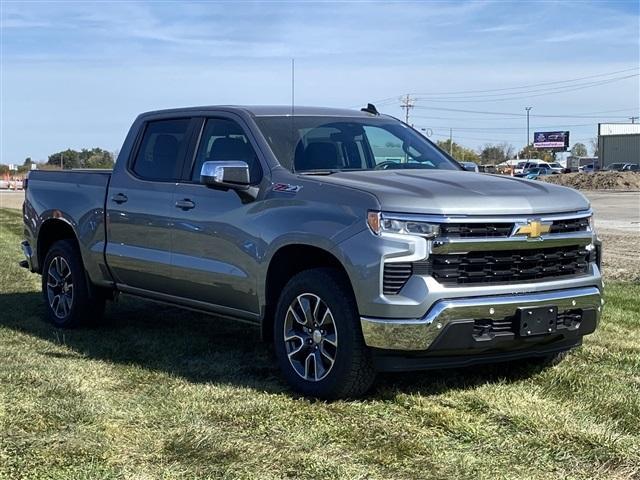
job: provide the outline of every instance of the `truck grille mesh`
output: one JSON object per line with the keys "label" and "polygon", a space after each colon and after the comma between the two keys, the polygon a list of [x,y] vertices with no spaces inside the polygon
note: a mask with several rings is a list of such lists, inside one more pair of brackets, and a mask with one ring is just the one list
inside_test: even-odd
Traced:
{"label": "truck grille mesh", "polygon": [[502,237],[508,237],[512,232],[514,225],[513,223],[449,223],[440,225],[441,234],[443,237],[454,238],[463,238]]}
{"label": "truck grille mesh", "polygon": [[440,283],[449,285],[487,283],[510,283],[570,276],[574,276],[587,273],[590,253],[583,247],[575,246],[538,249],[482,252],[471,252],[463,254],[432,255],[429,259],[431,270],[431,275]]}
{"label": "truck grille mesh", "polygon": [[[448,238],[505,238],[510,236],[514,228],[515,223],[445,223],[440,226],[441,236]],[[587,231],[588,227],[588,218],[577,218],[579,219],[556,220],[552,222],[550,233],[554,234]]]}

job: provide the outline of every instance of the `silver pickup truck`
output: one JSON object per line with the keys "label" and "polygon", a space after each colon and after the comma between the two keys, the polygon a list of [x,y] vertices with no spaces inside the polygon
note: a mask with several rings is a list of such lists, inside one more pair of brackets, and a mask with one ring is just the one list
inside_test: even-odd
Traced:
{"label": "silver pickup truck", "polygon": [[150,112],[138,116],[127,136],[113,171],[32,171],[29,176],[24,207],[24,266],[42,275],[42,289],[50,321],[62,328],[97,321],[106,301],[126,293],[242,321],[261,327],[263,338],[272,341],[285,380],[304,394],[325,398],[353,397],[364,393],[373,383],[376,372],[425,369],[527,359],[541,363],[556,361],[596,328],[602,309],[601,250],[588,201],[576,191],[546,183],[464,171],[460,165],[409,126],[370,107],[360,111],[312,108],[268,107],[211,106]]}

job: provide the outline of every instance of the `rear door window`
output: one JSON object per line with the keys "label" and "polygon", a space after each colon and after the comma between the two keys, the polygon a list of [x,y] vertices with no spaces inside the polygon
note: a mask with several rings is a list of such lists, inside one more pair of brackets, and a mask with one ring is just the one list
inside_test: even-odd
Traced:
{"label": "rear door window", "polygon": [[176,181],[188,146],[188,131],[191,119],[177,119],[154,121],[148,123],[146,128],[132,168],[134,173],[145,180],[168,181]]}

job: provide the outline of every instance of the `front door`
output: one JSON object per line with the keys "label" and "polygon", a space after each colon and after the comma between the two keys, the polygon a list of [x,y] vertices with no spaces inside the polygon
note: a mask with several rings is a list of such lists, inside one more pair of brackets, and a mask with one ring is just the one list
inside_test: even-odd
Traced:
{"label": "front door", "polygon": [[175,225],[173,231],[173,267],[175,295],[224,307],[218,310],[240,317],[245,313],[255,314],[259,312],[255,271],[260,253],[263,248],[262,241],[251,227],[251,211],[256,209],[256,202],[243,201],[236,191],[217,189],[200,184],[200,170],[204,161],[244,161],[250,166],[252,184],[259,184],[262,177],[262,168],[250,136],[236,120],[229,118],[210,118],[205,121],[191,170],[186,168],[185,178],[176,187],[174,194]]}

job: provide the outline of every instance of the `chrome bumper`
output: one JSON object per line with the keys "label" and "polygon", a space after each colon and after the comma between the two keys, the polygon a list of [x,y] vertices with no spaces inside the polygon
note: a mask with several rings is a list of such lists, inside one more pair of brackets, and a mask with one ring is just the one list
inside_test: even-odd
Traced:
{"label": "chrome bumper", "polygon": [[548,305],[558,306],[558,313],[576,309],[595,309],[599,320],[603,302],[600,290],[596,286],[537,293],[440,300],[434,304],[424,317],[417,319],[390,319],[361,317],[361,326],[366,346],[390,350],[423,351],[430,347],[447,324],[455,320],[472,319],[486,319],[499,320],[514,316],[518,308]]}

